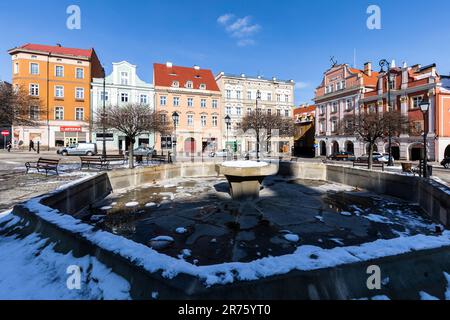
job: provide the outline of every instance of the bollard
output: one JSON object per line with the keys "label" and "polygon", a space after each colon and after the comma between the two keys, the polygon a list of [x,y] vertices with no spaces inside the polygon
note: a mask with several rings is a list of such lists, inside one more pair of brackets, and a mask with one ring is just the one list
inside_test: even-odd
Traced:
{"label": "bollard", "polygon": [[37,154],[41,153],[40,152],[40,141],[38,141],[37,144]]}

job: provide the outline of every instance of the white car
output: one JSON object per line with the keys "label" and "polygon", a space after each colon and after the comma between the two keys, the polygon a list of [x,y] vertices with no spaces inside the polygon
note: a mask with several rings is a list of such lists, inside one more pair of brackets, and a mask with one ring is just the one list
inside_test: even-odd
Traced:
{"label": "white car", "polygon": [[227,149],[223,149],[219,150],[215,152],[212,152],[208,155],[211,157],[227,157],[232,155],[232,153]]}

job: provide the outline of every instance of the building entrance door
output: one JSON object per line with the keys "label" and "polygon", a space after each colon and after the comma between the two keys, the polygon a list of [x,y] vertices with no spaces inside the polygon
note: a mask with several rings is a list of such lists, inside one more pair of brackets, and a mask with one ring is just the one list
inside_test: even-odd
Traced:
{"label": "building entrance door", "polygon": [[78,143],[78,139],[75,137],[66,137],[65,140],[65,146],[67,147]]}

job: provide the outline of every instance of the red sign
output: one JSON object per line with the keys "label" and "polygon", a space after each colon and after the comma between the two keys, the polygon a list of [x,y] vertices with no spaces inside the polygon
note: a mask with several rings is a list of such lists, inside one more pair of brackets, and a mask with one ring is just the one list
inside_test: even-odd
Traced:
{"label": "red sign", "polygon": [[82,132],[82,130],[81,126],[61,126],[60,129],[61,132]]}
{"label": "red sign", "polygon": [[1,133],[2,136],[9,136],[9,131],[7,130],[2,130]]}

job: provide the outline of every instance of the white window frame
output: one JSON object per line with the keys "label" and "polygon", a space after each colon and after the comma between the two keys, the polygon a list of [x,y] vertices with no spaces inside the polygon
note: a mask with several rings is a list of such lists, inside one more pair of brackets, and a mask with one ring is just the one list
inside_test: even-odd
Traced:
{"label": "white window frame", "polygon": [[[29,116],[31,120],[39,120],[39,106],[30,106],[29,112]],[[33,108],[36,108],[36,114],[33,110],[32,112]],[[35,115],[37,116],[34,116]]]}
{"label": "white window frame", "polygon": [[[55,77],[61,78],[64,77],[64,66],[60,65],[55,65]],[[62,71],[61,75],[58,74],[58,70],[60,67]]]}
{"label": "white window frame", "polygon": [[231,108],[232,110],[231,106],[226,106],[226,108],[225,112],[227,115],[231,115],[231,111],[232,113]]}
{"label": "white window frame", "polygon": [[160,106],[167,106],[167,96],[160,96]]}
{"label": "white window frame", "polygon": [[212,101],[212,107],[213,109],[217,109],[218,107],[218,100],[214,99]]}
{"label": "white window frame", "polygon": [[193,126],[194,124],[194,115],[192,114],[188,114],[187,117],[187,125],[189,126]]}
{"label": "white window frame", "polygon": [[187,102],[187,106],[189,107],[193,107],[194,105],[194,99],[190,97],[188,97]]}
{"label": "white window frame", "polygon": [[[54,93],[56,98],[64,98],[64,86],[60,85],[56,85],[54,88]],[[60,92],[62,94],[58,95],[58,91],[60,91],[57,89],[61,89]]]}
{"label": "white window frame", "polygon": [[122,71],[120,74],[120,81],[121,85],[129,85],[129,73],[125,71]]}
{"label": "white window frame", "polygon": [[19,64],[20,63],[16,62],[14,64],[14,69],[13,73],[16,74],[20,73],[19,72]]}
{"label": "white window frame", "polygon": [[201,127],[206,127],[207,125],[207,116],[205,115],[201,115],[200,120],[201,118]]}
{"label": "white window frame", "polygon": [[[84,107],[76,107],[75,110],[75,120],[78,121],[84,121]],[[79,119],[78,114],[81,109],[81,119]]]}
{"label": "white window frame", "polygon": [[[77,79],[84,79],[84,68],[77,67],[76,70],[75,75]],[[80,71],[81,69],[81,77],[78,76],[78,71]]]}
{"label": "white window frame", "polygon": [[178,107],[180,104],[180,97],[173,97],[173,105],[174,107]]}
{"label": "white window frame", "polygon": [[[85,98],[84,92],[84,88],[80,87],[76,87],[75,90],[75,99],[78,100],[84,100]],[[78,94],[81,93],[81,96]]]}
{"label": "white window frame", "polygon": [[129,94],[126,92],[121,92],[120,95],[120,102],[123,103],[128,103],[129,101]]}
{"label": "white window frame", "polygon": [[35,97],[39,96],[39,84],[30,83],[29,86],[29,95],[31,96],[35,96]]}
{"label": "white window frame", "polygon": [[[40,70],[39,63],[34,62],[30,62],[29,71],[30,75],[38,75],[40,74]],[[37,67],[37,73],[33,73],[33,65],[36,65]]]}
{"label": "white window frame", "polygon": [[147,105],[148,103],[148,95],[144,94],[140,94],[139,98],[140,104],[142,104]]}
{"label": "white window frame", "polygon": [[213,115],[212,118],[212,127],[217,127],[218,125],[218,117],[217,115]]}
{"label": "white window frame", "polygon": [[[54,119],[57,120],[64,120],[64,107],[60,106],[56,107],[55,108]],[[60,110],[62,115],[61,117],[57,117],[58,114],[61,114],[57,111]]]}
{"label": "white window frame", "polygon": [[205,99],[201,99],[200,104],[201,108],[206,108],[207,104],[207,100]]}

